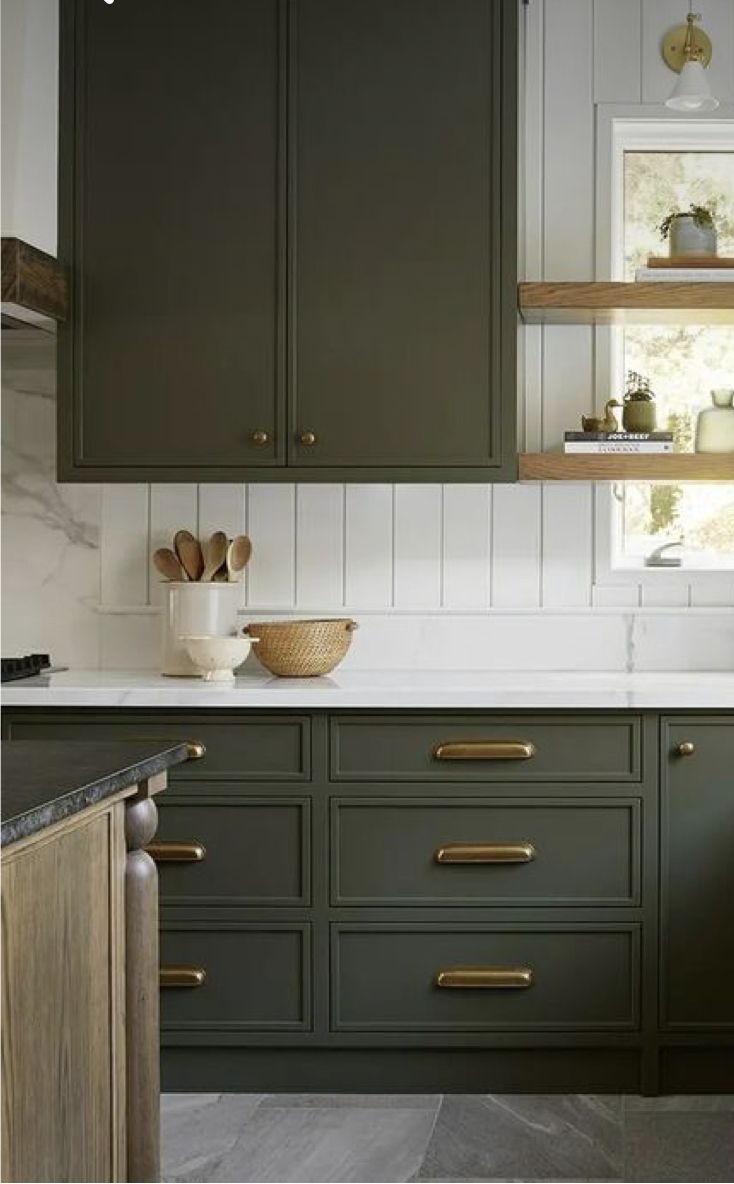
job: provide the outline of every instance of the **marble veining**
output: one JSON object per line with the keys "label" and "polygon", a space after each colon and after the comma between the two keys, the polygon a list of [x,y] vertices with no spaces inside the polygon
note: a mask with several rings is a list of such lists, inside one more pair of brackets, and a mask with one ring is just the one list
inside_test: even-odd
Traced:
{"label": "marble veining", "polygon": [[162,1101],[163,1180],[171,1181],[409,1181],[588,1181],[730,1181],[734,1150],[734,1095],[668,1098],[566,1095],[230,1095],[165,1095]]}
{"label": "marble veining", "polygon": [[188,759],[185,744],[177,744],[164,749],[150,741],[146,743],[66,741],[32,741],[17,740],[2,742],[2,823],[0,845],[5,846],[36,833],[154,775]]}

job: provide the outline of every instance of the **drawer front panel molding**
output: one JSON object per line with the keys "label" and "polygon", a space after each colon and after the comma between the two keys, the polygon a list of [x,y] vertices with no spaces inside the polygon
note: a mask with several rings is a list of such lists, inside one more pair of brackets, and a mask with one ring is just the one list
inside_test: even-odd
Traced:
{"label": "drawer front panel molding", "polygon": [[[529,1031],[633,1031],[638,1025],[639,926],[635,925],[597,924],[559,925],[430,925],[342,924],[332,924],[332,1028],[336,1031]],[[500,989],[446,990],[437,981],[441,974],[468,970],[500,973],[529,979]]]}
{"label": "drawer front panel molding", "polygon": [[164,860],[159,863],[161,903],[165,906],[176,906],[301,907],[310,904],[311,824],[311,799],[300,797],[261,796],[236,799],[214,795],[174,798],[160,808],[159,841],[195,842],[204,848],[204,857],[196,860]]}
{"label": "drawer front panel molding", "polygon": [[[190,783],[215,781],[248,783],[311,780],[311,720],[309,716],[247,715],[234,711],[226,713],[176,713],[147,711],[138,715],[117,711],[101,714],[91,711],[66,714],[50,712],[18,716],[7,725],[9,739],[134,740],[198,741],[205,746],[205,755],[173,768],[169,781],[173,792],[184,793]],[[202,792],[198,786],[190,792]]]}
{"label": "drawer front panel molding", "polygon": [[303,1032],[311,1030],[311,937],[309,923],[222,921],[218,920],[176,921],[164,919],[161,932],[161,969],[168,966],[197,968],[204,972],[204,981],[188,990],[184,988],[163,989],[161,995],[161,1030],[163,1034],[181,1031],[233,1032],[238,1031]]}
{"label": "drawer front panel molding", "polygon": [[[641,730],[638,716],[570,716],[548,717],[526,716],[419,716],[394,714],[381,716],[331,717],[330,774],[333,781],[512,782],[638,782],[641,778]],[[448,760],[439,755],[448,749],[454,753]]]}
{"label": "drawer front panel molding", "polygon": [[[638,799],[566,799],[510,798],[336,797],[331,800],[331,903],[335,906],[375,905],[590,906],[634,906],[640,903],[641,808]],[[442,863],[438,858],[447,843],[457,845],[482,843],[500,847],[500,858],[476,862]],[[522,854],[506,862],[502,845]]]}

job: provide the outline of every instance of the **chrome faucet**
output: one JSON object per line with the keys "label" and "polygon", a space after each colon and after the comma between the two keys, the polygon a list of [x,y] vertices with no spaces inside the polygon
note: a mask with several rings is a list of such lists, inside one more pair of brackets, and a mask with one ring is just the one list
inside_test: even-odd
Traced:
{"label": "chrome faucet", "polygon": [[682,567],[682,558],[679,554],[675,556],[663,554],[670,549],[683,546],[683,540],[681,539],[660,545],[644,558],[645,567],[661,567],[665,568],[678,567]]}

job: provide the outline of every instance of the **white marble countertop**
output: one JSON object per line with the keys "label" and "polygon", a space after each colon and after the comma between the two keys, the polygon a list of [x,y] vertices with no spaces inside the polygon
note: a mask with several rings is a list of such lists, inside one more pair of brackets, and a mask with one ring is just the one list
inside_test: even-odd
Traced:
{"label": "white marble countertop", "polygon": [[186,707],[294,709],[308,708],[473,709],[702,709],[712,711],[734,709],[734,673],[697,672],[621,673],[429,671],[338,671],[332,676],[314,679],[284,679],[249,673],[228,684],[207,683],[195,678],[169,678],[150,671],[73,670],[2,685],[3,707]]}

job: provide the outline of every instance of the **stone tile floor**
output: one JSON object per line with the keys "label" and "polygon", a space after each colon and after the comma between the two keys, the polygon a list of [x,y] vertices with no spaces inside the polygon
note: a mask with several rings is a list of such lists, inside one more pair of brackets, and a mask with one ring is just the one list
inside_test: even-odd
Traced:
{"label": "stone tile floor", "polygon": [[163,1181],[289,1182],[448,1181],[734,1181],[734,1095],[664,1098],[569,1095],[168,1095],[162,1101]]}

